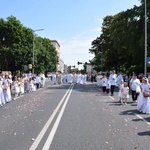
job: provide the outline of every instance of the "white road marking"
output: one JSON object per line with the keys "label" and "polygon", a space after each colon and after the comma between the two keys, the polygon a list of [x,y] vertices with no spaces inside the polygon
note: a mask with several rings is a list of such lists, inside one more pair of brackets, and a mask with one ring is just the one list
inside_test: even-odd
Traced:
{"label": "white road marking", "polygon": [[109,96],[110,98],[114,100],[114,99],[116,99],[111,96]]}
{"label": "white road marking", "polygon": [[137,117],[141,119],[145,122],[146,122],[146,125],[147,123],[150,127],[150,122],[149,122],[141,116],[137,114],[135,114]]}
{"label": "white road marking", "polygon": [[29,150],[35,150],[39,144],[40,142],[47,130],[54,118],[58,111],[65,99],[67,94],[71,91],[69,90],[74,86],[71,85],[63,97],[60,102],[55,109],[55,110],[52,115],[51,115],[49,119],[39,134],[32,145],[31,146]]}
{"label": "white road marking", "polygon": [[55,134],[57,130],[59,124],[63,114],[67,104],[73,88],[73,85],[72,88],[69,93],[63,106],[62,107],[61,111],[60,112],[54,125],[46,141],[42,150],[49,150],[52,142]]}

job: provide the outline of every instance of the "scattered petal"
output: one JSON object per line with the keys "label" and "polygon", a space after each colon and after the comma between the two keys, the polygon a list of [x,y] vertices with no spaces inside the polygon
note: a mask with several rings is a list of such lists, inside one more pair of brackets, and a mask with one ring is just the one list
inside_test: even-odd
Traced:
{"label": "scattered petal", "polygon": [[33,139],[32,137],[31,141],[35,141],[34,137]]}

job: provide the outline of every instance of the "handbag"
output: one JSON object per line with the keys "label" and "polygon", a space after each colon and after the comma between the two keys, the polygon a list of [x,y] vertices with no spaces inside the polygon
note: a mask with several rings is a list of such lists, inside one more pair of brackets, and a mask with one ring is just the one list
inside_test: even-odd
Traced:
{"label": "handbag", "polygon": [[140,93],[141,91],[141,90],[140,86],[137,86],[136,89],[136,93]]}

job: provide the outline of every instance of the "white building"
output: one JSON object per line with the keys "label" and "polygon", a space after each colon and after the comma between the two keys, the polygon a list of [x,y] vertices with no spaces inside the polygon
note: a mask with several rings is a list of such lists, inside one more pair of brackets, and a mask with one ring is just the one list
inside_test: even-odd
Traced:
{"label": "white building", "polygon": [[56,48],[58,59],[58,63],[56,67],[56,71],[59,71],[64,72],[64,63],[60,58],[60,43],[59,45],[58,41],[54,40],[51,40],[52,45]]}

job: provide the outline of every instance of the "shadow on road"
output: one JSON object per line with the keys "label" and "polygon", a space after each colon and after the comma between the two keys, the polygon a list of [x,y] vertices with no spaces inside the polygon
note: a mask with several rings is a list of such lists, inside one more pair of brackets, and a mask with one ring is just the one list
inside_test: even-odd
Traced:
{"label": "shadow on road", "polygon": [[[84,84],[86,85],[79,84],[75,84],[73,90],[80,92],[95,93],[99,92],[99,90],[96,84],[92,83],[94,84]],[[71,84],[65,84],[57,85],[59,84],[55,85],[50,85],[46,88],[49,89],[61,89],[59,90],[64,89],[68,89]]]}
{"label": "shadow on road", "polygon": [[119,115],[135,115],[137,113],[137,109],[132,109],[134,110],[128,110],[120,112]]}
{"label": "shadow on road", "polygon": [[150,131],[146,131],[142,132],[139,132],[138,135],[141,136],[150,136]]}

